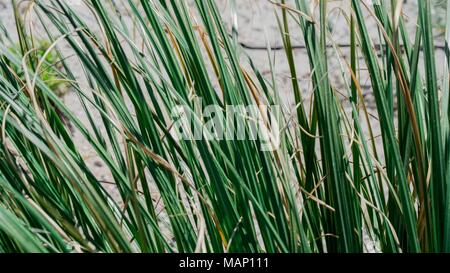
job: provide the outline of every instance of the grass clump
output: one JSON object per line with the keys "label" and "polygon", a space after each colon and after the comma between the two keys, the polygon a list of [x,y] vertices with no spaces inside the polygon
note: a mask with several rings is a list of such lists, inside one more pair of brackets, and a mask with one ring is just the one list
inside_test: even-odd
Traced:
{"label": "grass clump", "polygon": [[[95,23],[85,21],[77,8],[61,0],[31,1],[27,9],[35,15],[48,43],[36,51],[33,34],[16,10],[15,16],[20,48],[10,51],[6,32],[0,35],[0,117],[2,121],[0,155],[0,252],[360,252],[366,251],[369,240],[381,252],[448,252],[450,247],[449,130],[448,61],[444,64],[447,72],[445,80],[440,81],[432,30],[431,1],[419,1],[417,28],[413,35],[406,28],[401,1],[353,1],[344,12],[350,34],[348,59],[331,37],[328,19],[329,1],[319,1],[316,14],[307,0],[272,2],[292,80],[290,89],[295,99],[294,117],[286,110],[275,118],[280,127],[280,145],[272,151],[262,151],[262,140],[189,139],[180,141],[172,132],[171,112],[177,106],[182,105],[195,114],[194,123],[206,123],[200,115],[208,106],[217,105],[227,117],[226,106],[282,105],[281,93],[274,80],[276,71],[272,67],[271,78],[266,78],[242,52],[235,35],[226,29],[215,0],[196,0],[191,7],[184,1],[83,1],[89,8]],[[304,98],[304,87],[296,80],[298,67],[291,35],[300,32],[307,52],[313,92],[311,108]],[[82,148],[74,139],[66,118],[111,175],[111,181],[102,181],[86,161]],[[54,93],[53,76],[74,90],[83,113],[76,113]],[[338,57],[344,88],[339,91],[348,101],[341,101],[330,74],[330,54]],[[369,91],[375,99],[376,114],[369,113],[364,97]],[[363,90],[361,72],[365,68],[370,80],[370,90]],[[252,127],[251,119],[242,119],[245,129]],[[368,25],[369,21],[375,24],[377,37]],[[379,135],[374,134],[375,123],[379,124]],[[200,110],[194,101],[202,97]],[[63,42],[69,53],[60,51]],[[74,68],[74,64],[81,68],[81,76]],[[275,123],[268,118],[264,124]]]}

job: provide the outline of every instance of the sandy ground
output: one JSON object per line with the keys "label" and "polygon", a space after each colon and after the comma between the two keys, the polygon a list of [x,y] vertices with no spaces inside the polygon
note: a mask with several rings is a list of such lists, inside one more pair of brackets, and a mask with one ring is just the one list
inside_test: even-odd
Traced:
{"label": "sandy ground", "polygon": [[[264,47],[268,44],[274,47],[281,46],[281,40],[273,5],[267,0],[236,0],[237,23],[240,42],[251,47]],[[332,32],[329,39],[337,44],[349,44],[349,34],[346,20],[344,14],[349,12],[349,0],[330,1],[329,10],[330,25]],[[270,56],[270,59],[274,61],[274,67],[277,85],[285,104],[291,108],[295,105],[291,85],[291,78],[288,65],[283,50],[274,50]],[[111,181],[110,174],[95,154],[87,142],[79,132],[74,132],[74,138],[82,154],[98,179],[104,181]],[[312,93],[310,79],[310,70],[306,51],[300,47],[294,52],[298,70],[297,78],[300,83],[304,99],[309,100]],[[256,49],[245,49],[241,57],[248,55],[263,75],[270,77],[270,61],[266,50]],[[340,64],[332,49],[328,53],[330,57],[330,78],[333,86],[338,90],[345,90],[341,74]],[[15,37],[14,28],[14,21],[12,17],[12,8],[9,0],[0,0],[0,17],[13,38]],[[407,27],[412,36],[415,32],[417,12],[417,1],[409,1],[405,4],[404,12],[407,16]],[[82,107],[75,93],[69,92],[65,95],[64,100],[70,108],[81,120],[87,124],[87,120]],[[372,114],[376,116],[370,85],[370,80],[362,64],[361,69],[361,83],[364,88],[366,103]],[[233,19],[230,0],[215,0],[222,11],[226,26],[231,29]],[[301,47],[304,43],[299,29],[295,22],[291,21],[290,25],[293,44]],[[83,18],[89,23],[96,24],[86,8],[82,5],[76,8],[83,13]],[[75,75],[81,78],[82,72],[77,63],[73,63],[72,67],[75,71]],[[371,29],[375,29],[376,23],[368,14],[367,23]],[[379,124],[373,119],[374,132],[376,136],[379,131]],[[437,59],[443,61],[445,52],[437,51]],[[342,48],[343,58],[348,58],[348,52],[347,48]],[[312,9],[317,12],[318,8],[313,4],[317,1],[311,1]],[[435,43],[442,44],[441,38],[437,38]],[[371,33],[374,39],[377,33]],[[381,151],[381,142],[378,143]],[[111,187],[111,193],[115,190]],[[346,97],[340,98],[345,101]],[[365,63],[361,59],[361,64]]]}

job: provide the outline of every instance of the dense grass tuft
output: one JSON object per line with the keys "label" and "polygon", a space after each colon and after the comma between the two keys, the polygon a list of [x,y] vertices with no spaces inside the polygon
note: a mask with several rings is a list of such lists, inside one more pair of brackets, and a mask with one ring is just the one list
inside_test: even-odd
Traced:
{"label": "dense grass tuft", "polygon": [[[282,105],[282,91],[276,85],[274,67],[266,77],[253,64],[237,41],[236,29],[228,30],[214,0],[175,1],[113,1],[85,0],[97,24],[86,23],[84,15],[68,1],[60,0],[20,2],[13,0],[18,41],[10,38],[11,30],[0,29],[0,252],[366,252],[371,244],[373,250],[383,252],[450,252],[450,144],[448,60],[436,60],[431,0],[418,1],[416,32],[406,30],[401,0],[351,1],[343,14],[348,20],[349,46],[347,54],[333,41],[328,22],[328,1],[317,1],[317,12],[311,11],[310,0],[272,1],[292,81],[289,90],[296,97],[293,113],[284,105],[282,115],[272,115],[263,124],[280,124],[280,144],[272,151],[263,151],[261,140],[179,139],[173,132],[172,110],[181,104],[192,112],[197,125],[207,123],[199,114],[211,104],[220,107],[227,119],[226,106]],[[311,103],[303,97],[306,89],[296,78],[299,64],[294,53],[293,33],[300,33],[307,52],[313,95]],[[55,93],[55,84],[69,86],[82,110],[80,114],[73,111],[70,104]],[[86,146],[106,169],[112,181],[105,181],[95,173],[85,155]],[[338,58],[344,88],[337,90],[329,71],[330,54]],[[20,11],[32,14],[43,33],[35,33]],[[376,113],[369,113],[365,99],[366,94],[374,96]],[[370,90],[362,89],[362,70],[369,74]],[[437,68],[445,65],[444,81],[438,77]],[[252,125],[252,119],[239,120],[248,130]],[[446,39],[450,38],[450,21],[445,21]],[[75,134],[87,144],[84,148],[74,138]],[[368,22],[376,22],[377,29],[368,28]],[[75,66],[82,68],[83,75],[77,75]],[[378,136],[374,131],[375,125],[381,129]],[[41,39],[48,41],[42,51]],[[195,102],[202,98],[200,110]],[[271,48],[267,48],[271,60]]]}

